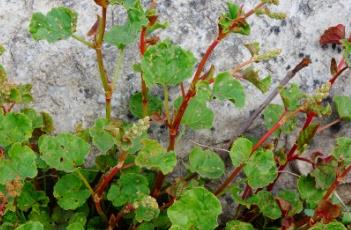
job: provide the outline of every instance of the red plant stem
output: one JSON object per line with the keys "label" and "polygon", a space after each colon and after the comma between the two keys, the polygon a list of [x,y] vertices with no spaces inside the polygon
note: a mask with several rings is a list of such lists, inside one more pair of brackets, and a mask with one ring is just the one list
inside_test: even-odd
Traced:
{"label": "red plant stem", "polygon": [[[147,116],[148,114],[148,102],[147,97],[148,93],[148,89],[144,80],[143,75],[142,73],[141,75],[141,82],[142,100],[142,106],[143,116]],[[140,37],[139,47],[140,53],[143,57],[146,51],[146,38],[145,40],[146,35],[147,27],[144,26],[141,31],[140,36]]]}
{"label": "red plant stem", "polygon": [[112,230],[116,228],[114,227],[118,227],[118,222],[122,220],[123,216],[135,210],[134,206],[131,204],[127,204],[115,215],[112,214],[109,220],[109,223],[108,230]]}
{"label": "red plant stem", "polygon": [[309,159],[301,157],[295,156],[297,157],[292,158],[291,161],[294,160],[298,160],[306,162],[310,164],[314,167],[315,167],[315,163]]}
{"label": "red plant stem", "polygon": [[[177,135],[181,120],[185,112],[189,102],[192,97],[196,94],[196,90],[195,86],[200,77],[201,73],[204,68],[207,61],[212,53],[216,47],[224,37],[221,33],[211,44],[208,48],[199,65],[196,71],[190,87],[186,95],[183,99],[182,103],[173,121],[169,126],[169,144],[167,150],[172,152],[175,148],[175,144]],[[165,178],[165,174],[164,176],[161,171],[157,173],[155,184],[152,192],[152,196],[156,198],[159,196],[162,185]]]}
{"label": "red plant stem", "polygon": [[[288,113],[286,110],[280,117],[279,119],[273,127],[264,134],[261,138],[254,146],[251,154],[253,154],[266,140],[278,129],[286,122]],[[295,111],[294,113],[296,113]]]}
{"label": "red plant stem", "polygon": [[[295,157],[294,155],[297,149],[297,143],[295,143],[291,148],[288,153],[287,156],[287,161],[282,165],[278,168],[278,175],[274,181],[268,186],[267,190],[270,191],[272,190],[275,184],[279,178],[281,174],[282,170],[283,171],[290,161],[295,159]],[[315,114],[313,113],[308,113],[304,124],[302,130],[299,132],[301,133],[311,124],[315,116]]]}
{"label": "red plant stem", "polygon": [[96,209],[99,213],[100,214],[102,210],[100,202],[102,198],[102,196],[104,192],[117,173],[119,173],[123,167],[128,154],[127,152],[122,152],[119,157],[119,159],[118,164],[109,170],[109,172],[104,175],[100,180],[95,190],[94,196],[93,198],[95,205]]}
{"label": "red plant stem", "polygon": [[327,201],[336,189],[351,170],[351,165],[349,165],[336,179],[334,182],[329,188],[326,193],[323,197],[323,200],[326,201]]}
{"label": "red plant stem", "polygon": [[343,72],[349,68],[350,67],[345,66],[344,68],[338,70],[336,74],[328,81],[333,85],[337,79]]}
{"label": "red plant stem", "polygon": [[[274,126],[264,134],[261,138],[254,146],[252,150],[251,155],[267,140],[270,136],[286,122],[288,114],[287,112],[284,112]],[[214,193],[217,196],[221,194],[226,188],[228,186],[229,186],[236,176],[240,173],[244,166],[244,164],[241,164],[231,172],[231,174],[225,180],[222,184]],[[245,191],[247,190],[246,188]]]}
{"label": "red plant stem", "polygon": [[[169,140],[168,151],[173,151],[175,148],[176,137],[177,137],[180,124],[184,114],[188,106],[190,99],[196,95],[196,83],[200,80],[202,72],[209,58],[215,49],[218,45],[229,33],[224,33],[221,31],[219,31],[217,37],[215,38],[207,49],[198,66],[195,73],[189,89],[180,106],[177,112],[173,121],[169,127]],[[267,3],[261,2],[250,11],[234,20],[233,21],[228,31],[232,31],[246,19],[255,13],[259,8],[263,7]],[[151,194],[155,197],[158,197],[165,177],[162,172],[158,172],[154,188]]]}
{"label": "red plant stem", "polygon": [[[328,201],[330,197],[334,192],[343,180],[351,170],[351,165],[349,165],[342,173],[338,175],[334,182],[330,186],[317,207],[319,207],[322,202],[324,202]],[[316,213],[308,222],[306,219],[305,223],[306,225],[306,221],[309,225],[310,226],[317,222],[320,218]]]}
{"label": "red plant stem", "polygon": [[[279,167],[278,172],[279,172],[283,171],[290,161],[296,159],[294,155],[296,150],[297,150],[297,144],[295,143],[292,147],[287,156],[287,162]],[[329,81],[329,83],[333,86],[335,82],[338,78],[348,67],[346,67],[342,68],[343,64],[342,65],[343,61],[342,59],[338,65],[338,69],[337,73],[335,73]],[[312,113],[308,113],[307,116],[306,120],[301,132],[303,132],[312,122],[316,114]],[[281,173],[278,173],[278,175],[274,182],[271,183],[268,187],[268,191],[271,191],[273,188]]]}
{"label": "red plant stem", "polygon": [[247,184],[243,194],[242,195],[242,199],[246,199],[252,192],[252,188],[248,185]]}
{"label": "red plant stem", "polygon": [[102,12],[102,16],[99,21],[99,25],[98,32],[95,38],[95,41],[94,48],[96,52],[96,55],[98,66],[100,77],[103,87],[105,94],[105,101],[106,119],[110,121],[111,115],[111,103],[112,95],[113,91],[112,86],[107,74],[104,64],[102,49],[104,36],[105,34],[106,23],[107,13],[107,8],[105,7],[101,7]]}

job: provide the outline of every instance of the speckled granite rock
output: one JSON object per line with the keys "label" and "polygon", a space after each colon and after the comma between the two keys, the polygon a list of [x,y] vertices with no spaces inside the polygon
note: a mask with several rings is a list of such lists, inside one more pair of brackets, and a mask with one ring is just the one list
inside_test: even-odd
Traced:
{"label": "speckled granite rock", "polygon": [[[71,7],[79,13],[78,33],[85,34],[94,21],[97,10],[92,0],[0,0],[0,42],[6,46],[8,51],[1,59],[13,79],[20,82],[32,82],[36,108],[50,112],[54,117],[58,131],[72,130],[75,123],[81,121],[87,125],[95,118],[102,115],[104,110],[103,96],[97,71],[94,52],[72,40],[62,41],[52,45],[45,42],[34,42],[28,32],[28,26],[32,12],[47,11],[52,7],[62,5]],[[282,56],[265,64],[260,64],[262,74],[271,73],[275,83],[304,56],[310,56],[314,64],[302,71],[294,80],[306,91],[311,91],[329,78],[329,60],[340,52],[339,47],[320,48],[318,41],[320,34],[329,26],[342,23],[351,28],[349,17],[351,10],[351,0],[282,0],[278,9],[288,14],[287,20],[275,21],[262,17],[251,17],[252,31],[251,37],[231,36],[221,44],[210,59],[210,63],[215,64],[218,70],[225,70],[249,57],[249,53],[241,47],[244,42],[256,40],[263,44],[264,49],[283,48]],[[163,39],[167,37],[191,50],[200,58],[209,43],[216,33],[216,20],[225,7],[226,0],[159,0],[159,9],[161,18],[170,21],[170,27],[160,35]],[[213,102],[212,106],[217,113],[213,129],[196,132],[190,131],[186,132],[186,141],[179,143],[177,151],[179,156],[185,157],[192,143],[188,140],[213,145],[222,142],[235,134],[238,127],[248,118],[250,111],[254,110],[265,97],[250,85],[245,84],[247,92],[247,106],[243,109],[233,108],[230,103]],[[114,95],[113,106],[113,115],[126,119],[128,107],[127,103],[130,95],[138,89],[140,83],[137,75],[130,68],[140,58],[135,46],[128,50],[125,62],[126,66],[122,79],[117,86],[118,92]],[[350,125],[342,125],[339,130],[328,130],[312,144],[314,148],[321,147],[328,151],[335,137],[346,134],[351,136]],[[351,95],[351,78],[342,78],[333,90],[333,94]],[[114,60],[117,52],[114,47],[105,46],[106,65],[109,73],[113,71]],[[108,24],[124,21],[124,15],[120,16],[118,9],[108,11],[110,20]],[[262,134],[261,121],[259,119],[250,133]],[[167,140],[167,130],[158,129],[155,134],[161,139]],[[253,6],[257,0],[236,1],[238,3],[245,2],[245,9]]]}

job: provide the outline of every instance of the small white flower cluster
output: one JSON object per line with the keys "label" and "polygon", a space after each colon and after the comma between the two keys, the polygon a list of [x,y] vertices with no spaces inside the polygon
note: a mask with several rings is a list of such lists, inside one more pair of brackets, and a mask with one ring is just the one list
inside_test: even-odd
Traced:
{"label": "small white flower cluster", "polygon": [[150,126],[150,117],[146,116],[148,117],[146,117],[142,119],[138,120],[138,122],[133,124],[132,127],[127,130],[123,137],[124,140],[132,140],[140,136],[146,131],[147,131]]}

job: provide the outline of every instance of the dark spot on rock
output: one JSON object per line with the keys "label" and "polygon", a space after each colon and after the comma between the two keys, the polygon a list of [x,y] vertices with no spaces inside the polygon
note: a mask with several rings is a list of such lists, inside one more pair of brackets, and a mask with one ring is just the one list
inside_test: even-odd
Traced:
{"label": "dark spot on rock", "polygon": [[332,49],[335,50],[336,48],[336,44],[334,42],[332,45]]}
{"label": "dark spot on rock", "polygon": [[299,5],[299,11],[301,11],[304,15],[309,16],[313,11],[313,10],[309,4],[309,1],[302,1]]}
{"label": "dark spot on rock", "polygon": [[166,3],[164,3],[166,7],[170,7],[172,5],[172,1],[170,0],[165,0],[164,2]]}
{"label": "dark spot on rock", "polygon": [[216,129],[213,127],[211,127],[210,131],[211,130],[213,133]]}
{"label": "dark spot on rock", "polygon": [[273,26],[273,28],[272,26],[270,30],[272,34],[272,32],[276,35],[278,35],[280,32],[280,27],[278,26]]}
{"label": "dark spot on rock", "polygon": [[330,131],[333,133],[337,133],[341,130],[342,126],[340,122],[338,123],[337,123],[333,125],[330,127]]}
{"label": "dark spot on rock", "polygon": [[299,39],[300,37],[301,39],[302,33],[299,31],[298,31],[295,36],[295,37]]}
{"label": "dark spot on rock", "polygon": [[313,87],[316,88],[320,85],[320,81],[316,79],[314,80],[313,81]]}
{"label": "dark spot on rock", "polygon": [[166,129],[166,124],[165,126],[164,124],[160,126],[160,129]]}
{"label": "dark spot on rock", "polygon": [[135,74],[131,73],[132,74],[128,74],[127,77],[127,81],[129,81],[134,78]]}
{"label": "dark spot on rock", "polygon": [[287,25],[287,21],[286,20],[282,20],[281,22],[281,26],[286,26]]}
{"label": "dark spot on rock", "polygon": [[299,56],[301,58],[305,56],[304,53],[299,53],[298,57]]}
{"label": "dark spot on rock", "polygon": [[89,99],[93,97],[94,96],[94,92],[90,89],[89,88],[85,88],[84,90],[84,94],[85,98]]}
{"label": "dark spot on rock", "polygon": [[328,44],[324,44],[323,46],[322,44],[322,49],[324,50],[328,49]]}
{"label": "dark spot on rock", "polygon": [[342,52],[342,48],[340,47],[338,47],[337,50],[338,53],[341,53]]}
{"label": "dark spot on rock", "polygon": [[249,113],[251,117],[254,113],[256,111],[254,110],[250,110]]}
{"label": "dark spot on rock", "polygon": [[286,68],[286,70],[289,70],[291,67],[289,64]]}
{"label": "dark spot on rock", "polygon": [[188,27],[184,26],[183,26],[179,29],[181,30],[183,34],[188,34],[189,32],[189,31]]}

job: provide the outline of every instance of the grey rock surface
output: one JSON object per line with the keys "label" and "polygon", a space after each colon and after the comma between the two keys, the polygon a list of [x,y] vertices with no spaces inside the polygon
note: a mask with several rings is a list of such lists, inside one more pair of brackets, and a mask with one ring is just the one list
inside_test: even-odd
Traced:
{"label": "grey rock surface", "polygon": [[[7,52],[0,59],[6,68],[10,77],[16,81],[33,83],[34,106],[40,110],[48,111],[55,119],[57,131],[70,131],[78,121],[86,125],[104,113],[104,100],[93,51],[86,48],[72,39],[51,44],[44,41],[38,42],[33,41],[28,32],[28,26],[32,13],[38,11],[47,12],[51,7],[64,5],[72,8],[79,13],[78,33],[84,35],[95,21],[98,12],[93,0],[0,0],[0,41],[7,48]],[[226,39],[216,50],[209,62],[215,65],[218,71],[226,70],[248,58],[249,54],[243,47],[243,43],[255,40],[263,44],[263,49],[283,48],[282,56],[267,63],[258,65],[262,75],[271,74],[275,83],[282,79],[287,71],[300,61],[302,57],[309,56],[313,62],[311,66],[300,72],[293,82],[299,83],[304,91],[310,92],[328,79],[330,58],[340,56],[340,47],[321,48],[318,41],[321,34],[326,28],[341,23],[351,32],[350,14],[351,10],[351,0],[281,0],[281,6],[272,8],[288,13],[288,18],[283,21],[276,21],[263,17],[251,17],[249,20],[252,25],[252,34],[248,37],[233,35]],[[160,34],[162,38],[169,38],[195,53],[199,60],[210,41],[215,37],[218,17],[225,8],[226,0],[159,0],[159,10],[161,19],[169,21],[170,27]],[[251,85],[244,83],[248,97],[245,108],[241,109],[235,108],[229,103],[215,101],[211,105],[216,114],[213,130],[186,131],[184,141],[178,144],[177,152],[180,157],[186,156],[193,141],[212,146],[221,147],[220,143],[235,135],[236,131],[248,117],[251,111],[258,107],[265,97]],[[113,115],[123,119],[128,119],[128,99],[132,93],[139,90],[139,76],[133,72],[131,66],[139,60],[137,45],[128,48],[123,77],[118,83],[113,102]],[[330,150],[336,136],[351,135],[350,126],[343,123],[339,130],[326,130],[313,144],[312,148],[323,148],[326,153]],[[351,95],[351,78],[343,77],[332,91],[336,95]],[[105,59],[108,72],[112,74],[117,50],[109,46],[104,46]],[[119,8],[108,11],[109,20],[108,27],[125,19],[125,15]],[[250,132],[255,135],[262,134],[263,128],[259,119]],[[245,3],[245,9],[251,8],[258,1],[254,0],[236,1],[240,4]],[[161,129],[154,134],[163,140],[167,140],[167,131]],[[294,141],[292,136],[290,142]]]}

